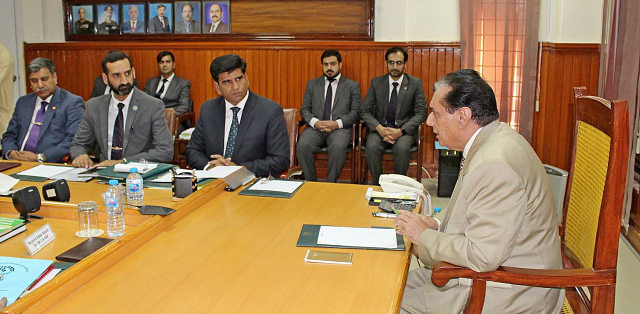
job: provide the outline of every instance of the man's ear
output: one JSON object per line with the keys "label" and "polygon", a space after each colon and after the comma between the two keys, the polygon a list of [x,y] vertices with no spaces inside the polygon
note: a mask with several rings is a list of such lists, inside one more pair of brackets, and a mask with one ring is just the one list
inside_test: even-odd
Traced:
{"label": "man's ear", "polygon": [[214,80],[214,87],[216,91],[219,95],[223,95],[222,94],[220,87],[220,86],[217,81]]}
{"label": "man's ear", "polygon": [[472,112],[470,108],[468,107],[461,107],[461,108],[457,110],[457,118],[461,127],[466,127],[472,120]]}
{"label": "man's ear", "polygon": [[102,73],[102,76],[104,84],[108,86],[109,84],[108,78],[106,74]]}

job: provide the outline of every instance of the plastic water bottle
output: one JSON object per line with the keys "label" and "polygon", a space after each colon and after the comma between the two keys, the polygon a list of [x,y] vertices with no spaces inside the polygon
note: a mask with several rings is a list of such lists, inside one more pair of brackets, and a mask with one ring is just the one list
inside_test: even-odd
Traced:
{"label": "plastic water bottle", "polygon": [[143,180],[136,167],[132,167],[128,176],[126,180],[126,185],[127,189],[126,192],[128,200],[128,204],[135,206],[142,206],[143,204],[144,191],[143,188]]}
{"label": "plastic water bottle", "polygon": [[104,195],[104,199],[108,217],[107,218],[107,234],[111,237],[118,237],[123,235],[125,230],[124,211],[124,200],[122,191],[118,184],[118,180],[109,180],[109,186]]}

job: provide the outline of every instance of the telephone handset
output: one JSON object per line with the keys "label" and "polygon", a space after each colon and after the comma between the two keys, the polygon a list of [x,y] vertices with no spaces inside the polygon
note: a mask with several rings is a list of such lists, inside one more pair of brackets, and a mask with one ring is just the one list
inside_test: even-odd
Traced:
{"label": "telephone handset", "polygon": [[[417,193],[422,199],[422,214],[432,216],[433,214],[430,195],[421,183],[413,179],[403,175],[395,174],[385,174],[380,176],[379,183],[385,193],[395,193],[410,192]],[[426,212],[428,207],[428,213]]]}

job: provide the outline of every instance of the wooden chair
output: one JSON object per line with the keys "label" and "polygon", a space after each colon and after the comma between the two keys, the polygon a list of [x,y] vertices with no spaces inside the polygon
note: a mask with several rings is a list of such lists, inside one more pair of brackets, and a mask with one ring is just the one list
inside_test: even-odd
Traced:
{"label": "wooden chair", "polygon": [[[562,247],[564,270],[541,270],[510,267],[499,267],[496,271],[479,273],[468,269],[441,262],[433,268],[432,281],[435,285],[443,286],[452,278],[469,278],[473,280],[471,295],[465,313],[481,313],[485,297],[486,281],[541,287],[566,288],[566,296],[563,313],[614,313],[614,305],[618,248],[629,148],[629,126],[628,105],[626,101],[608,101],[597,97],[587,96],[584,88],[576,88],[576,99],[573,112],[575,122],[574,139],[572,146],[572,161],[564,204],[564,213],[561,228]],[[589,287],[588,295],[582,287]]]}
{"label": "wooden chair", "polygon": [[[368,129],[365,123],[361,123],[360,125],[358,145],[359,156],[358,160],[359,176],[362,175],[362,178],[358,178],[358,183],[367,184],[369,175],[368,168],[366,161],[366,137]],[[418,137],[416,143],[410,148],[411,159],[416,161],[417,166],[416,171],[416,178],[418,182],[421,182],[422,176],[422,158],[424,135],[424,122],[419,126],[418,133]],[[382,161],[383,165],[383,174],[384,172],[384,162],[393,162],[393,153],[392,149],[386,149],[383,153]]]}
{"label": "wooden chair", "polygon": [[283,109],[284,113],[284,118],[286,123],[289,140],[290,152],[290,164],[289,168],[280,174],[280,177],[288,179],[301,174],[301,170],[296,167],[297,162],[296,157],[296,145],[298,136],[297,117],[297,109],[293,108],[289,108],[287,109]]}
{"label": "wooden chair", "polygon": [[172,136],[174,140],[177,135],[178,127],[176,111],[175,109],[164,109],[165,119],[166,117],[168,127]]}

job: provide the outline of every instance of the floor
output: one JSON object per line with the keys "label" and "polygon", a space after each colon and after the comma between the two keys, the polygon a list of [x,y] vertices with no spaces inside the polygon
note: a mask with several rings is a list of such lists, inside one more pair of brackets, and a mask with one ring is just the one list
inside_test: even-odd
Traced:
{"label": "floor", "polygon": [[[630,313],[640,313],[640,283],[640,257],[630,246],[622,236],[619,241],[618,271],[617,278],[617,284],[615,306],[615,313],[619,313],[623,314]],[[440,207],[443,211],[437,216],[444,217],[449,198],[443,198],[437,197],[437,179],[423,179],[422,182],[425,186],[431,195],[432,207]],[[414,256],[412,260],[410,270],[417,268],[417,262]]]}

